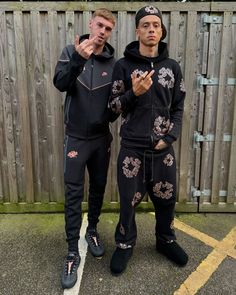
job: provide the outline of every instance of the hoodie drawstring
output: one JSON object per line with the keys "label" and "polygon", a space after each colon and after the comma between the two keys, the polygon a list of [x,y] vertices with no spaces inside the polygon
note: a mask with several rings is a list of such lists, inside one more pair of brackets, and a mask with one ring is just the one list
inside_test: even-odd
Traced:
{"label": "hoodie drawstring", "polygon": [[152,182],[153,181],[154,167],[154,155],[153,151],[147,150],[144,151],[143,160],[143,183],[147,182],[146,181],[146,155],[150,154],[151,152],[151,177],[150,181]]}

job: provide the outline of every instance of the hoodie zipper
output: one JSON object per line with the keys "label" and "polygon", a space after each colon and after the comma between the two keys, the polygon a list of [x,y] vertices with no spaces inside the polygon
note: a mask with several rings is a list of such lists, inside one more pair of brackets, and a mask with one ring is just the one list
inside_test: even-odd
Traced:
{"label": "hoodie zipper", "polygon": [[[91,72],[90,83],[89,98],[89,104],[90,108],[88,109],[91,109],[92,92],[93,86],[93,77],[94,63],[94,59],[92,55],[91,60]],[[89,132],[88,127],[89,123],[87,120],[87,139],[89,136]]]}
{"label": "hoodie zipper", "polygon": [[[151,114],[150,129],[150,136],[152,145],[153,147],[154,142],[154,138],[152,134],[152,126],[153,122],[152,124],[153,118],[154,108],[153,104],[153,100],[152,89],[151,90],[151,106],[152,104],[151,110]],[[154,68],[154,64],[155,63],[151,62],[151,70],[155,69]]]}

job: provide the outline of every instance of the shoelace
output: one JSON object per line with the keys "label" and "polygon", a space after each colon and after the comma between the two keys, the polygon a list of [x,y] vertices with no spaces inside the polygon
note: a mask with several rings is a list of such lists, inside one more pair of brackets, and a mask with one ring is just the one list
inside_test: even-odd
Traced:
{"label": "shoelace", "polygon": [[99,235],[95,232],[93,233],[89,233],[88,232],[89,238],[95,247],[99,247],[100,246],[100,242]]}
{"label": "shoelace", "polygon": [[76,256],[72,256],[69,258],[67,258],[65,268],[65,272],[67,275],[72,274],[74,273],[76,264]]}

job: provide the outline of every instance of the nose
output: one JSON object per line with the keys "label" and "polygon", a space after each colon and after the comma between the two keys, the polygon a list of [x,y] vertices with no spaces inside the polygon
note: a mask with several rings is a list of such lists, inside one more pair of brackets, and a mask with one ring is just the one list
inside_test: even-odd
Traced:
{"label": "nose", "polygon": [[100,31],[103,35],[105,32],[105,27],[102,27]]}

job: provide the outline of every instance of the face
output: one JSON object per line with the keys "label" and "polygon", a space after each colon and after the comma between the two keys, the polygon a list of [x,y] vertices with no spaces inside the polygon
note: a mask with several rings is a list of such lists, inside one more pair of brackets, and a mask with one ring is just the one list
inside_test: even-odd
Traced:
{"label": "face", "polygon": [[137,36],[141,44],[148,47],[156,46],[159,42],[162,36],[162,33],[161,20],[158,16],[154,15],[148,15],[140,19],[138,27],[136,31]]}
{"label": "face", "polygon": [[114,27],[113,23],[108,20],[104,19],[103,17],[97,16],[92,19],[91,20],[89,25],[90,31],[90,38],[97,36],[95,37],[97,37],[94,42],[97,47],[105,46],[104,45],[107,40],[108,40],[111,35],[113,27]]}

